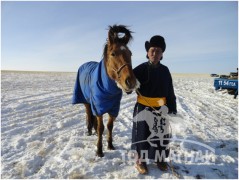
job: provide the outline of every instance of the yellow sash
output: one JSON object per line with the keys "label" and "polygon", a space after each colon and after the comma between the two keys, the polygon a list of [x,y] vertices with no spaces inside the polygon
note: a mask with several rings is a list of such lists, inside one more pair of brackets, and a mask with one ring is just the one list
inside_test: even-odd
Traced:
{"label": "yellow sash", "polygon": [[143,105],[148,106],[154,107],[158,107],[162,106],[166,104],[166,99],[165,97],[155,98],[146,97],[141,95],[138,95],[137,100],[137,102]]}

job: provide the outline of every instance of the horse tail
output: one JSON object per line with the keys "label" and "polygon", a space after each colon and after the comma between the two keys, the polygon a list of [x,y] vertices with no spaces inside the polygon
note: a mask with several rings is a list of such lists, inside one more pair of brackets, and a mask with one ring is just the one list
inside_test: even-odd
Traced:
{"label": "horse tail", "polygon": [[[128,29],[127,30],[127,26],[121,25],[112,25],[114,26],[109,26],[108,38],[111,44],[112,43],[117,42],[125,44],[125,45],[129,43],[128,42],[132,39],[132,35],[130,34],[133,32]],[[123,33],[126,34],[122,37],[119,37],[119,33]]]}
{"label": "horse tail", "polygon": [[80,87],[80,83],[79,78],[80,69],[79,67],[78,71],[75,83],[73,95],[72,102],[72,104],[77,104],[81,102],[79,102],[80,98],[80,94],[79,91],[81,91]]}

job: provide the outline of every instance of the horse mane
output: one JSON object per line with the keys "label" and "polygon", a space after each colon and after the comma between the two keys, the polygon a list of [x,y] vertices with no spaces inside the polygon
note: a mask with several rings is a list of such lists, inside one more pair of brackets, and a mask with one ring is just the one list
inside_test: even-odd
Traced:
{"label": "horse mane", "polygon": [[[112,25],[114,26],[109,26],[108,38],[106,43],[104,47],[103,56],[104,59],[108,58],[107,57],[108,44],[111,43],[117,43],[115,44],[119,43],[127,45],[133,38],[131,34],[132,32],[133,34],[133,32],[129,30],[127,26],[121,25]],[[119,33],[123,33],[126,34],[122,37],[119,37],[118,34]]]}

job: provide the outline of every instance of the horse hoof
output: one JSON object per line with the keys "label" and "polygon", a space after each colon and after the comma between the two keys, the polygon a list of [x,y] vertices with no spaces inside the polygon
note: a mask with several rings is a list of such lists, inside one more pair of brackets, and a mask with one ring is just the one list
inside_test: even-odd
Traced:
{"label": "horse hoof", "polygon": [[90,132],[89,130],[87,133],[87,136],[91,136],[92,134],[91,130]]}
{"label": "horse hoof", "polygon": [[96,152],[96,155],[99,157],[104,157],[104,153],[102,152]]}
{"label": "horse hoof", "polygon": [[115,148],[112,144],[111,146],[108,146],[108,150],[115,150]]}

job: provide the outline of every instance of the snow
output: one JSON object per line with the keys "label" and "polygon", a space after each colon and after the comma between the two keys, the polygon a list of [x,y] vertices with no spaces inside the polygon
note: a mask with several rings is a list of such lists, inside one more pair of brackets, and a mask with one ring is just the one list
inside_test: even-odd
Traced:
{"label": "snow", "polygon": [[[148,179],[155,178],[176,178],[172,171],[162,172],[156,168],[155,164],[150,161],[148,165],[149,175],[139,175],[134,166],[134,155],[130,148],[131,144],[132,114],[136,98],[135,92],[129,95],[124,94],[121,103],[121,110],[114,124],[113,135],[114,144],[117,149],[113,151],[107,150],[106,136],[108,131],[106,127],[103,136],[103,149],[105,156],[101,158],[95,156],[97,135],[87,136],[84,105],[71,105],[71,101],[76,73],[53,73],[31,72],[19,72],[1,71],[1,96],[2,100],[1,109],[1,177],[6,179],[17,178],[42,178],[46,179],[53,178],[63,179],[72,178],[83,179],[94,178],[119,179],[123,178],[128,179],[144,178]],[[177,100],[178,114],[169,117],[173,135],[172,143],[170,143],[173,168],[181,178],[192,179],[199,178],[234,179],[238,178],[238,100],[223,91],[214,91],[213,80],[209,75],[193,74],[173,74],[174,87]],[[104,119],[105,128],[107,121],[107,114]]]}

